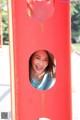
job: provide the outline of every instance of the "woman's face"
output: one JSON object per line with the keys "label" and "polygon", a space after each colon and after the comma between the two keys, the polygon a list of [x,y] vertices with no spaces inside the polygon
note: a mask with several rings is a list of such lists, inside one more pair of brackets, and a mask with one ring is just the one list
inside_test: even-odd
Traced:
{"label": "woman's face", "polygon": [[48,57],[47,53],[43,50],[39,50],[41,51],[37,51],[36,54],[35,52],[32,58],[32,69],[39,75],[45,71],[45,69],[48,65]]}

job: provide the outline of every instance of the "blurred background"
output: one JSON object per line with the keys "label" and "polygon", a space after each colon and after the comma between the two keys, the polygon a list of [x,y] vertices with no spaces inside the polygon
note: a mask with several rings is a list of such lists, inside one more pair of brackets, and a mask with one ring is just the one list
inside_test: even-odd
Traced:
{"label": "blurred background", "polygon": [[[7,120],[11,120],[11,104],[10,81],[10,69],[9,52],[9,39],[8,24],[9,26],[8,19],[8,9],[10,9],[6,6],[8,5],[7,0],[0,0],[0,120],[1,120],[2,117],[6,119]],[[72,0],[67,2],[70,2],[70,7],[71,7],[70,11],[71,17],[71,77],[72,87],[71,85],[72,91],[72,120],[80,120],[80,88],[80,75],[79,71],[80,67],[80,0]]]}

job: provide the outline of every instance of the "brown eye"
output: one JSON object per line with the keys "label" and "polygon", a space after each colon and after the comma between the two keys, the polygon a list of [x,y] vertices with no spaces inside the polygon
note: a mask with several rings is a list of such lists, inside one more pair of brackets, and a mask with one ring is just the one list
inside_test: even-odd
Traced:
{"label": "brown eye", "polygon": [[49,61],[47,60],[49,59],[45,60],[45,61]]}
{"label": "brown eye", "polygon": [[36,59],[40,60],[40,57],[36,57]]}
{"label": "brown eye", "polygon": [[43,60],[46,61],[48,62],[48,59]]}

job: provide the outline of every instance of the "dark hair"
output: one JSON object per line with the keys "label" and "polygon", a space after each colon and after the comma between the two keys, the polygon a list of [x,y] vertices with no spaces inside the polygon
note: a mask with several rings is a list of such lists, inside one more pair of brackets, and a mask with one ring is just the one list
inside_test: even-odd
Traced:
{"label": "dark hair", "polygon": [[[52,71],[53,73],[53,67],[55,67],[54,58],[54,56],[52,55],[53,54],[46,50],[42,50],[45,51],[47,53],[48,57],[48,65],[46,69],[46,72],[48,72]],[[30,73],[30,69],[32,68],[32,58],[35,53],[39,51],[40,50],[36,51],[30,56],[29,63],[29,71]]]}
{"label": "dark hair", "polygon": [[55,67],[54,59],[54,55],[53,57],[52,53],[48,52],[50,51],[44,50],[47,54],[48,56],[48,65],[46,69],[46,71],[50,71],[48,72],[52,71],[53,73],[53,67]]}

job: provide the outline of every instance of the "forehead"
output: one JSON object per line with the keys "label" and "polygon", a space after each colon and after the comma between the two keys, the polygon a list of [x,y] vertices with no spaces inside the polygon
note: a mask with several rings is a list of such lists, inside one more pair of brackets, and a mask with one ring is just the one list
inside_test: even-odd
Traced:
{"label": "forehead", "polygon": [[33,55],[36,56],[44,57],[48,58],[48,56],[46,52],[47,51],[41,50],[39,51],[38,51]]}

